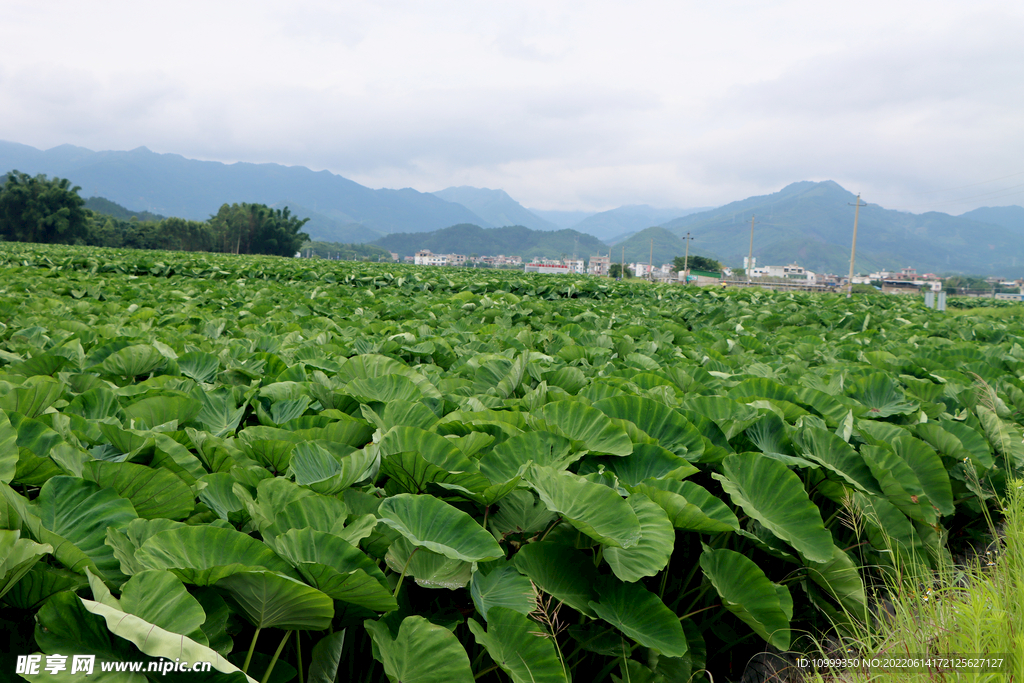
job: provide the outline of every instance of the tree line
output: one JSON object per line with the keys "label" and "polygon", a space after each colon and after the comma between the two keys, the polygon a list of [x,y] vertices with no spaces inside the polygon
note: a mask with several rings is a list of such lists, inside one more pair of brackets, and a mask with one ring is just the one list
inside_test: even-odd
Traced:
{"label": "tree line", "polygon": [[300,230],[308,220],[291,215],[289,208],[275,209],[262,204],[246,203],[224,204],[209,220],[199,221],[173,217],[156,220],[126,220],[88,210],[78,192],[82,189],[66,179],[28,174],[13,170],[0,178],[0,239],[10,241],[70,244],[111,247],[293,256],[310,236]]}

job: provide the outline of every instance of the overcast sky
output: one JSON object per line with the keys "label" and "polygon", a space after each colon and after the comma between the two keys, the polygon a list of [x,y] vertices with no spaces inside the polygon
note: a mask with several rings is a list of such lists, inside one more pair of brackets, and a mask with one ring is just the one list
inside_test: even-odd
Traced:
{"label": "overcast sky", "polygon": [[601,210],[639,202],[664,207],[709,206],[776,191],[792,181],[831,179],[887,208],[958,213],[983,205],[1024,204],[1024,2],[975,0],[745,1],[521,2],[443,1],[339,2],[335,0],[166,2],[55,0],[3,0],[0,22],[0,138],[45,149],[67,142],[97,150],[143,147],[199,159],[282,163],[329,170],[371,187],[410,187],[430,192],[454,185],[500,188],[533,209]]}

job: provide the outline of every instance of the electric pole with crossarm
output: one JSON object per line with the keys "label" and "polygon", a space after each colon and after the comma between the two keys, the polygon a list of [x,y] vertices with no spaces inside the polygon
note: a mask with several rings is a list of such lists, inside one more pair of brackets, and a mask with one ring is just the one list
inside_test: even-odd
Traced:
{"label": "electric pole with crossarm", "polygon": [[847,298],[851,298],[853,284],[852,279],[854,275],[854,267],[858,220],[859,214],[859,208],[867,205],[860,202],[860,194],[858,194],[856,200],[855,207],[855,215],[851,253],[848,290]]}

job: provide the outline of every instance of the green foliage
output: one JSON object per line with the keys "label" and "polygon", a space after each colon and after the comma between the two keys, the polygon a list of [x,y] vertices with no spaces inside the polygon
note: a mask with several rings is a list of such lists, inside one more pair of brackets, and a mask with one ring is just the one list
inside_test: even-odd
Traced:
{"label": "green foliage", "polygon": [[142,659],[181,648],[219,662],[222,676],[239,680],[275,666],[270,679],[309,670],[308,680],[608,680],[612,672],[674,680],[716,680],[764,646],[804,648],[796,634],[820,632],[863,616],[894,566],[929,572],[985,532],[997,498],[1024,467],[1024,307],[1000,308],[998,316],[928,310],[916,299],[739,290],[722,292],[647,283],[308,259],[3,243],[0,263],[0,598],[44,654],[89,651],[108,661]]}
{"label": "green foliage", "polygon": [[609,276],[614,279],[620,279],[624,277],[629,278],[633,277],[634,275],[632,268],[628,266],[624,266],[620,263],[612,263],[609,268]]}
{"label": "green foliage", "polygon": [[267,254],[285,256],[293,256],[304,241],[309,240],[309,235],[299,231],[308,220],[291,216],[289,208],[272,209],[264,205],[241,203],[243,204],[222,205],[217,214],[211,218],[210,225],[218,251],[239,254]]}
{"label": "green foliage", "polygon": [[79,187],[71,185],[69,180],[58,178],[47,179],[45,175],[31,176],[13,169],[6,176],[0,187],[0,240],[46,243],[84,243],[87,232],[87,214],[83,207],[85,203],[78,194]]}
{"label": "green foliage", "polygon": [[674,270],[681,271],[686,267],[692,270],[697,270],[714,273],[719,273],[722,268],[722,264],[718,261],[711,258],[690,253],[688,256],[676,257],[672,260]]}
{"label": "green foliage", "polygon": [[391,253],[385,249],[369,244],[348,244],[332,242],[314,241],[307,241],[302,243],[299,250],[306,257],[317,257],[325,259],[351,261],[371,261],[376,262],[380,261],[391,262]]}

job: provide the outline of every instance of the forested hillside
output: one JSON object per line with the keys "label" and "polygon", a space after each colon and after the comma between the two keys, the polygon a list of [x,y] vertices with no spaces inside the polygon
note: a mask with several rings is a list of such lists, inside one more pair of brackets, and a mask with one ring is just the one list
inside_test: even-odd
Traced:
{"label": "forested hillside", "polygon": [[523,226],[513,226],[487,229],[471,224],[460,224],[429,233],[388,235],[372,243],[404,256],[412,256],[417,250],[428,249],[435,253],[453,253],[487,255],[517,255],[525,259],[536,257],[554,258],[569,257],[575,254],[581,259],[600,253],[607,253],[608,247],[593,236],[566,229],[554,231],[535,231]]}

